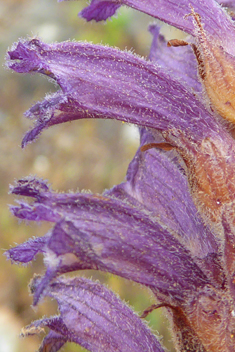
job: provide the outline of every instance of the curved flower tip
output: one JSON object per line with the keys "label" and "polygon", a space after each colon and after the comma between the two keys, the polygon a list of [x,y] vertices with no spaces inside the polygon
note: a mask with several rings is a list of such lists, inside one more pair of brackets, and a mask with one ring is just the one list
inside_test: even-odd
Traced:
{"label": "curved flower tip", "polygon": [[49,186],[47,182],[45,180],[33,177],[26,177],[28,178],[23,178],[17,181],[15,185],[14,186],[10,186],[10,190],[12,194],[14,194],[24,196],[28,196],[36,198],[40,197],[41,193],[49,191]]}
{"label": "curved flower tip", "polygon": [[[93,352],[103,351],[108,352],[118,351],[123,352],[141,352],[145,351],[154,352],[164,352],[159,342],[137,315],[136,315],[109,290],[100,284],[83,278],[66,279],[61,278],[51,283],[44,292],[44,296],[49,296],[57,300],[60,312],[60,316],[42,319],[33,323],[24,329],[23,336],[40,332],[43,327],[47,327],[51,330],[47,336],[43,341],[39,351],[55,352],[59,350],[65,342],[74,342]],[[37,277],[32,284],[34,290],[37,285]]]}
{"label": "curved flower tip", "polygon": [[31,239],[28,241],[22,244],[10,249],[4,253],[8,259],[18,264],[26,264],[30,262],[35,258],[38,253],[46,251],[45,250],[45,245],[47,240],[47,236],[43,236],[45,237],[34,238],[36,239]]}
{"label": "curved flower tip", "polygon": [[23,73],[34,71],[39,67],[40,63],[37,56],[36,52],[32,50],[28,50],[24,43],[20,42],[18,42],[18,43],[14,45],[11,51],[8,51],[8,56],[11,61],[7,61],[8,66],[12,69],[16,71],[16,72]]}

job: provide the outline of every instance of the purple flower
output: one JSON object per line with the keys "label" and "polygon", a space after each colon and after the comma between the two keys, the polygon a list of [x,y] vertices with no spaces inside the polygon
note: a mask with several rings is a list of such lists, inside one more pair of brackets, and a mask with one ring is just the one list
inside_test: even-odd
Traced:
{"label": "purple flower", "polygon": [[[109,290],[102,285],[83,278],[64,279],[60,278],[49,285],[46,290],[45,294],[57,300],[61,315],[43,319],[34,322],[22,331],[22,335],[37,333],[41,331],[43,327],[47,327],[51,329],[50,333],[44,339],[39,351],[57,351],[68,340],[81,345],[87,349],[93,351],[150,351],[164,352],[158,341],[143,322]],[[31,284],[32,291],[37,283],[37,276]]]}
{"label": "purple flower", "polygon": [[[177,351],[206,352],[234,352],[235,326],[235,252],[234,248],[235,144],[229,123],[234,122],[234,44],[235,29],[233,21],[214,0],[193,0],[190,7],[187,1],[172,2],[168,1],[110,1],[94,0],[81,14],[87,19],[103,20],[114,14],[120,5],[125,4],[165,21],[191,34],[191,45],[170,48],[156,26],[149,26],[153,39],[149,60],[144,60],[133,54],[106,47],[84,43],[68,42],[48,45],[39,40],[19,41],[8,54],[8,66],[19,73],[39,72],[55,80],[61,89],[29,109],[25,115],[36,120],[35,127],[24,137],[23,146],[32,141],[46,128],[63,122],[85,118],[110,118],[140,125],[140,147],[128,168],[126,181],[101,195],[81,193],[60,194],[50,189],[45,181],[31,177],[20,180],[11,189],[12,193],[33,198],[33,202],[19,201],[19,205],[10,207],[17,218],[34,221],[43,220],[55,223],[53,228],[43,237],[33,239],[7,251],[7,256],[16,263],[29,263],[40,251],[44,256],[46,272],[42,277],[36,277],[31,284],[35,306],[46,294],[58,300],[60,316],[38,320],[25,329],[24,334],[39,333],[44,325],[50,329],[39,350],[55,352],[67,341],[73,341],[92,351],[163,351],[161,345],[136,315],[108,290],[101,285],[87,280],[61,278],[61,274],[83,269],[93,269],[113,273],[149,287],[153,292],[159,305],[166,307],[172,325]],[[170,45],[188,44],[171,41]]]}

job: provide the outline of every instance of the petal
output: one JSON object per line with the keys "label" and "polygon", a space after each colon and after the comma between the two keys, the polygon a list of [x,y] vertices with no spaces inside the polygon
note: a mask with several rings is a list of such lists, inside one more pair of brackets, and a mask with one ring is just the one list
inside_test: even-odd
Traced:
{"label": "petal", "polygon": [[[46,289],[45,294],[57,300],[59,307],[60,313],[59,317],[46,318],[35,322],[26,328],[26,334],[34,329],[36,330],[43,326],[48,327],[52,330],[43,342],[40,351],[56,352],[65,341],[74,342],[93,352],[104,351],[110,352],[117,351],[121,352],[130,351],[141,352],[145,351],[160,352],[164,351],[159,342],[137,315],[136,315],[109,290],[102,285],[83,278],[75,278],[71,279],[61,279],[54,282]],[[56,348],[55,343],[60,346]]]}
{"label": "petal", "polygon": [[33,212],[31,207],[27,203],[23,201],[19,201],[19,206],[11,206],[10,208],[12,213],[19,218],[24,220],[37,221],[42,221],[42,220],[54,222],[58,221],[62,217],[58,213],[43,205],[37,205],[37,212],[36,210]]}
{"label": "petal", "polygon": [[46,236],[32,239],[22,244],[17,246],[14,248],[12,248],[5,252],[6,257],[16,263],[26,264],[34,259],[37,254],[45,251],[45,247],[47,239],[47,234]]}
{"label": "petal", "polygon": [[[222,131],[222,127],[206,109],[202,103],[195,97],[194,93],[188,90],[176,80],[174,80],[159,67],[132,54],[111,48],[84,43],[64,42],[66,43],[47,45],[35,39],[30,41],[20,42],[13,51],[9,52],[9,56],[13,61],[9,60],[9,66],[18,72],[40,72],[54,78],[63,91],[55,94],[34,106],[28,111],[27,116],[37,119],[36,127],[26,135],[23,141],[23,146],[31,141],[45,128],[59,123],[87,117],[94,118],[110,118],[124,121],[147,127],[163,130],[175,129],[184,131],[192,138],[201,138]],[[34,67],[31,59],[36,63]],[[37,59],[33,60],[36,54]]]}
{"label": "petal", "polygon": [[[105,196],[82,194],[61,194],[50,192],[41,192],[37,197],[37,201],[29,205],[33,213],[37,211],[38,205],[45,205],[61,215],[61,221],[57,222],[48,239],[45,260],[48,270],[40,285],[40,289],[35,295],[36,302],[40,297],[42,291],[54,276],[61,273],[81,269],[96,269],[113,273],[157,289],[168,299],[180,302],[192,291],[209,283],[206,277],[196,264],[189,253],[171,233],[167,230],[165,225],[157,222],[157,218],[152,218],[144,211],[118,199],[113,199]],[[22,191],[25,195],[25,187]]]}
{"label": "petal", "polygon": [[15,186],[10,185],[10,191],[14,194],[18,195],[34,197],[39,200],[41,192],[45,192],[49,191],[49,185],[42,179],[37,179],[33,177],[29,178],[18,180]]}
{"label": "petal", "polygon": [[[206,275],[211,280],[220,287],[224,280],[220,263],[219,246],[215,236],[202,220],[193,202],[190,194],[186,177],[182,171],[182,169],[175,159],[175,153],[162,151],[158,149],[152,149],[142,153],[139,149],[129,166],[127,173],[127,182],[121,184],[106,192],[106,195],[115,197],[131,204],[136,207],[142,205],[143,209],[147,209],[162,224],[172,231],[179,240],[190,252],[197,262],[199,266]],[[147,130],[141,130],[141,146],[153,142],[157,143],[162,142],[162,139],[155,137]]]}
{"label": "petal", "polygon": [[[164,224],[167,228],[176,233],[178,237],[193,255],[201,258],[205,257],[209,253],[217,253],[218,247],[214,236],[208,228],[204,225],[192,200],[189,190],[187,179],[178,165],[171,160],[175,157],[175,153],[167,152],[153,149],[143,152],[139,149],[129,166],[127,173],[127,182],[115,187],[106,193],[109,196],[113,195],[117,197],[117,189],[123,189],[122,197],[124,193],[133,197],[152,213],[153,216],[157,216],[160,223]],[[141,146],[153,142],[161,142],[149,132],[143,129],[141,136]]]}
{"label": "petal", "polygon": [[[65,337],[61,334],[57,333],[52,330],[51,330],[45,338],[44,338],[42,343],[38,351],[39,352],[56,352],[60,350],[64,345],[67,341],[66,337]],[[55,318],[55,322],[57,321]],[[37,323],[36,321],[35,323]]]}
{"label": "petal", "polygon": [[169,0],[108,0],[92,0],[89,6],[84,9],[79,15],[89,21],[93,19],[97,21],[104,20],[112,16],[121,5],[126,5],[159,19],[192,35],[195,35],[194,26],[192,20],[189,19],[184,17],[191,12],[190,4],[194,8],[197,13],[199,13],[205,26],[205,30],[221,43],[224,41],[227,49],[231,46],[230,50],[233,50],[232,45],[235,36],[234,25],[230,18],[222,8],[213,0],[200,1],[198,0],[180,0],[176,2]]}
{"label": "petal", "polygon": [[197,62],[194,54],[190,45],[182,47],[168,47],[164,36],[160,34],[160,27],[156,25],[150,25],[149,30],[153,36],[152,46],[151,44],[149,59],[170,72],[171,76],[180,80],[180,82],[185,83],[190,87],[196,92],[201,92],[202,86],[198,79],[197,66]]}

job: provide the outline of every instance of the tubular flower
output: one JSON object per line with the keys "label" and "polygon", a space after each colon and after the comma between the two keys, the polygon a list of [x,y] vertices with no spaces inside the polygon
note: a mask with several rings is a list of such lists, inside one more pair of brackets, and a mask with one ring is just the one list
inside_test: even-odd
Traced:
{"label": "tubular flower", "polygon": [[[82,278],[64,279],[61,274],[83,269],[93,269],[112,273],[147,286],[155,295],[158,306],[165,306],[171,321],[176,351],[205,352],[233,352],[235,348],[235,175],[235,144],[231,131],[234,113],[235,27],[233,21],[221,6],[213,0],[198,0],[173,2],[166,0],[137,1],[92,0],[90,5],[80,13],[87,19],[104,20],[113,15],[121,5],[127,5],[147,13],[189,33],[189,42],[169,42],[180,47],[169,47],[157,26],[151,25],[149,29],[153,36],[149,60],[145,60],[133,54],[104,46],[72,42],[46,44],[37,39],[19,41],[8,53],[8,67],[20,73],[41,73],[53,79],[61,87],[58,92],[37,103],[26,112],[26,116],[36,120],[35,126],[23,139],[23,146],[32,141],[46,128],[64,122],[86,118],[115,119],[138,125],[140,132],[140,146],[128,168],[126,181],[99,195],[80,193],[59,194],[50,189],[45,181],[30,177],[18,181],[11,189],[11,193],[34,199],[30,203],[21,199],[18,205],[11,207],[13,214],[21,219],[35,221],[42,220],[54,223],[54,227],[43,237],[33,239],[7,251],[8,258],[17,263],[29,263],[39,253],[43,253],[46,271],[42,277],[36,277],[31,284],[35,305],[46,295],[56,298],[61,315],[34,322],[24,329],[23,335],[40,332],[45,325],[51,330],[42,343],[39,351],[56,352],[67,341],[75,342],[92,351],[164,351],[159,342],[134,313],[106,288],[99,284]],[[221,5],[233,7],[234,1],[220,1]]]}

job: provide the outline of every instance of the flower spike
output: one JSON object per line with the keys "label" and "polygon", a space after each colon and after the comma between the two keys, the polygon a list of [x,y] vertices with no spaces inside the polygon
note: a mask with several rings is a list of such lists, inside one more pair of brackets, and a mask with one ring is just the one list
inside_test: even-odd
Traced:
{"label": "flower spike", "polygon": [[221,6],[213,0],[191,0],[191,11],[188,0],[173,2],[169,0],[93,0],[81,14],[86,18],[100,20],[108,18],[123,4],[147,13],[185,30],[193,36],[186,41],[170,40],[169,47],[156,24],[149,27],[153,40],[148,60],[117,49],[86,43],[70,42],[47,44],[37,39],[19,41],[8,53],[8,67],[20,73],[40,73],[54,80],[59,86],[58,92],[37,103],[27,111],[26,116],[35,119],[36,125],[23,139],[23,146],[32,141],[46,128],[60,123],[87,118],[115,119],[140,126],[140,145],[128,168],[126,181],[101,194],[73,193],[59,193],[52,190],[45,181],[32,176],[18,181],[11,189],[12,194],[31,198],[29,202],[24,198],[11,208],[12,214],[21,219],[31,221],[47,221],[53,225],[46,235],[7,250],[7,257],[17,263],[27,264],[39,254],[43,256],[46,269],[44,275],[35,277],[31,284],[34,306],[46,296],[56,298],[61,315],[39,320],[31,324],[23,331],[24,335],[38,333],[46,326],[50,331],[43,341],[39,351],[56,352],[67,342],[74,342],[93,352],[103,351],[112,352],[163,352],[163,347],[137,316],[103,285],[81,278],[64,278],[63,274],[85,269],[99,270],[120,276],[146,286],[155,296],[156,302],[142,313],[144,317],[155,308],[165,307],[172,325],[176,351],[203,352],[234,352],[235,300],[235,142],[228,127],[233,120],[235,105],[233,93],[235,87],[234,82],[235,27],[233,21]]}

